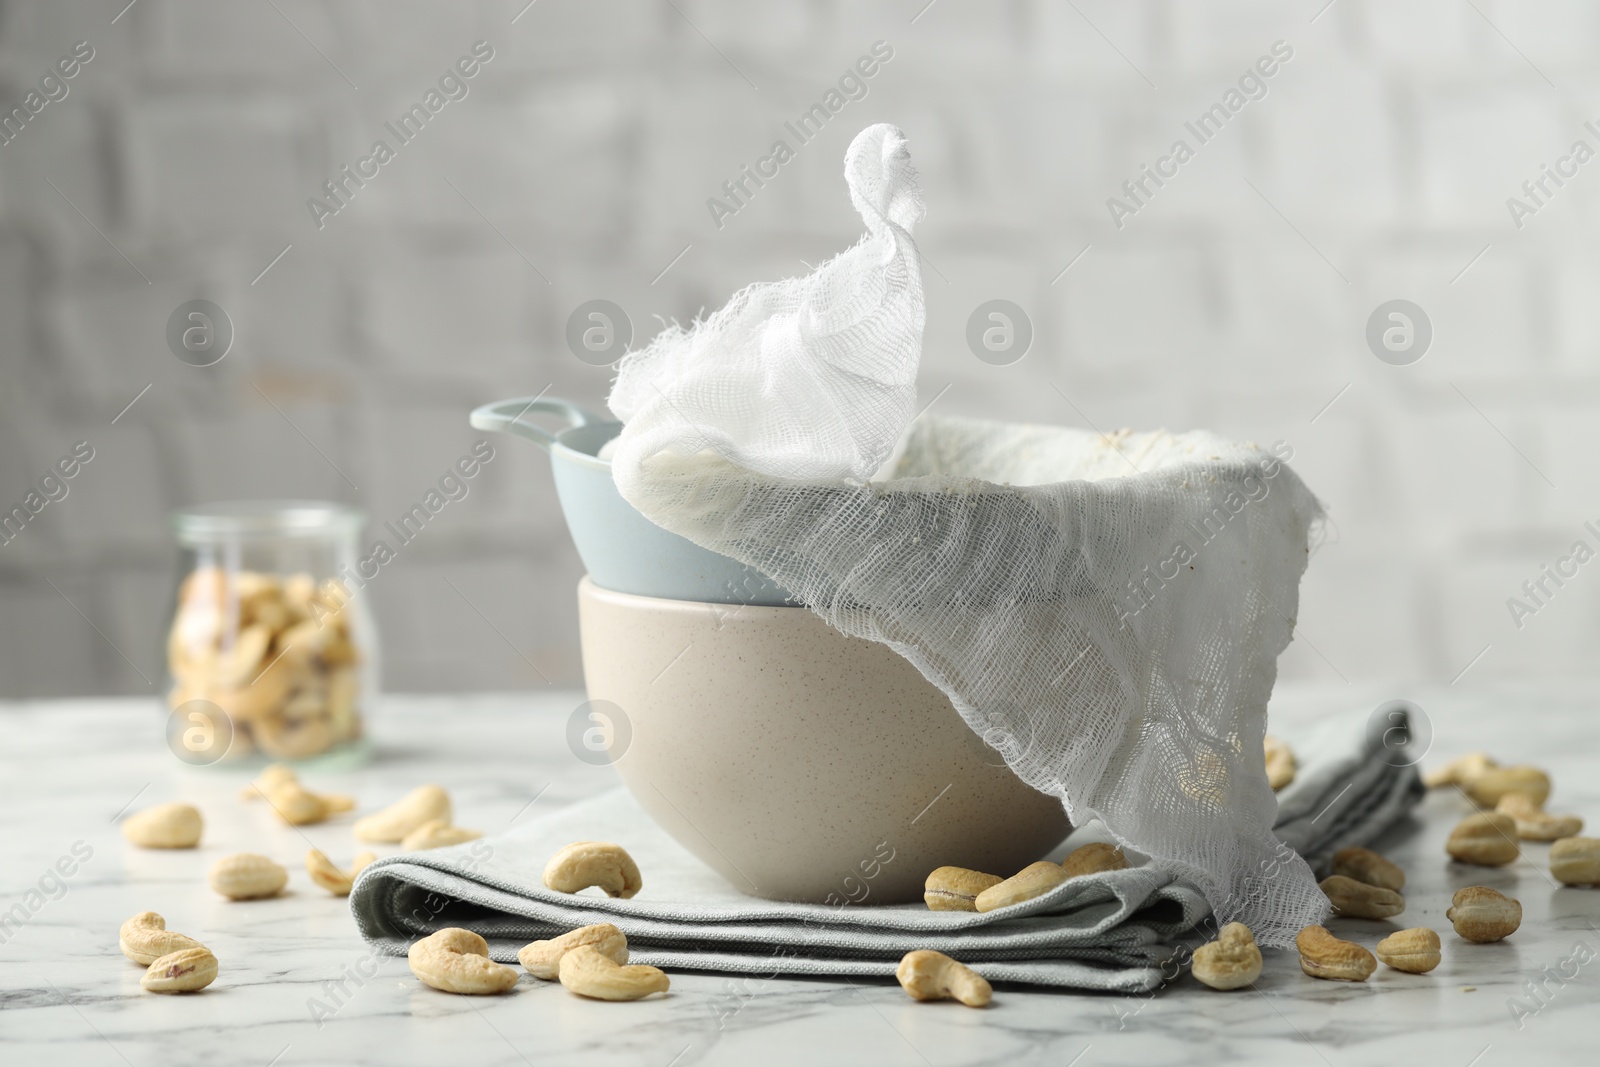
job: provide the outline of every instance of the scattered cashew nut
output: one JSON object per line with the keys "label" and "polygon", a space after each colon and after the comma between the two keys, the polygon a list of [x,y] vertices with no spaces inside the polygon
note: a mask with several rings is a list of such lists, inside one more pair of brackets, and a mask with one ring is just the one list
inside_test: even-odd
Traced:
{"label": "scattered cashew nut", "polygon": [[1197,980],[1214,989],[1225,991],[1244,987],[1253,983],[1261,975],[1263,959],[1249,926],[1233,921],[1222,928],[1217,939],[1196,949],[1193,956],[1192,972]]}
{"label": "scattered cashew nut", "polygon": [[1376,961],[1372,954],[1360,945],[1336,938],[1322,926],[1309,926],[1300,931],[1295,940],[1303,972],[1311,977],[1330,980],[1365,981],[1376,969]]}
{"label": "scattered cashew nut", "polygon": [[1483,752],[1476,752],[1458,758],[1423,775],[1423,783],[1429,789],[1452,785],[1463,785],[1488,770],[1497,766],[1497,762]]}
{"label": "scattered cashew nut", "polygon": [[1496,811],[1511,816],[1516,826],[1517,835],[1523,840],[1542,841],[1554,841],[1580,834],[1584,826],[1582,818],[1575,815],[1556,815],[1545,812],[1541,804],[1537,803],[1529,793],[1511,792],[1502,796],[1496,804]]}
{"label": "scattered cashew nut", "polygon": [[982,1008],[992,1000],[992,988],[989,982],[970,968],[942,953],[930,950],[916,950],[906,954],[896,968],[896,978],[910,996],[919,1001],[954,999],[969,1007]]}
{"label": "scattered cashew nut", "polygon": [[1548,775],[1536,767],[1523,765],[1511,767],[1492,767],[1462,783],[1462,788],[1473,801],[1486,808],[1494,808],[1506,793],[1524,793],[1530,795],[1536,804],[1543,805],[1550,793],[1551,785]]}
{"label": "scattered cashew nut", "polygon": [[339,897],[349,896],[357,875],[378,858],[373,852],[365,851],[356,855],[351,869],[347,871],[339,869],[321,850],[312,849],[306,855],[305,864],[309,875],[316,884]]}
{"label": "scattered cashew nut", "polygon": [[119,931],[119,947],[123,954],[135,963],[148,966],[161,957],[180,950],[205,947],[197,941],[183,934],[166,930],[164,918],[156,912],[147,911],[136,914],[124,922]]}
{"label": "scattered cashew nut", "polygon": [[353,829],[358,839],[374,843],[399,843],[411,832],[431,820],[439,819],[449,823],[452,817],[452,808],[449,794],[438,785],[425,785],[416,789],[386,809],[355,821]]}
{"label": "scattered cashew nut", "polygon": [[1320,887],[1338,914],[1350,917],[1373,919],[1386,919],[1405,911],[1405,900],[1402,895],[1392,890],[1365,883],[1343,875],[1334,875],[1321,881]]}
{"label": "scattered cashew nut", "polygon": [[147,991],[157,993],[174,993],[193,992],[204,988],[214,981],[218,972],[218,960],[209,950],[202,946],[178,950],[154,960],[141,980],[141,987]]}
{"label": "scattered cashew nut", "polygon": [[270,858],[258,854],[238,853],[221,858],[211,868],[208,878],[210,886],[220,894],[234,900],[250,900],[276,896],[288,882],[288,871]]}
{"label": "scattered cashew nut", "polygon": [[265,796],[274,788],[281,784],[298,780],[297,774],[290,766],[280,763],[273,763],[264,768],[255,780],[242,788],[239,793],[239,800],[246,802],[252,802]]}
{"label": "scattered cashew nut", "polygon": [[274,786],[264,795],[273,809],[286,823],[297,826],[319,823],[327,819],[330,813],[328,806],[322,797],[306,789],[296,780],[287,780]]}
{"label": "scattered cashew nut", "polygon": [[401,848],[410,851],[431,849],[459,844],[483,837],[481,831],[451,826],[446,820],[435,819],[427,822],[408,833],[401,842]]}
{"label": "scattered cashew nut", "polygon": [[1460,787],[1467,796],[1484,808],[1495,808],[1503,796],[1509,793],[1524,793],[1530,796],[1535,806],[1542,806],[1548,798],[1551,786],[1548,774],[1536,767],[1525,765],[1503,767],[1485,753],[1477,752],[1459,758],[1424,775],[1424,784],[1430,788],[1453,785]]}
{"label": "scattered cashew nut", "polygon": [[1041,860],[1030,865],[1011,877],[983,891],[975,899],[975,911],[986,912],[1024,902],[1043,895],[1066,881],[1071,877],[1061,865]]}
{"label": "scattered cashew nut", "polygon": [[1460,862],[1484,866],[1503,866],[1514,862],[1520,854],[1515,821],[1511,816],[1497,812],[1479,812],[1466,818],[1453,829],[1447,840],[1446,849],[1453,858]]}
{"label": "scattered cashew nut", "polygon": [[543,873],[544,886],[558,892],[575,893],[590,887],[600,887],[609,897],[630,899],[642,889],[642,878],[636,863],[621,846],[605,842],[576,842],[561,849],[549,861]]}
{"label": "scattered cashew nut", "polygon": [[640,965],[621,965],[592,945],[581,945],[564,953],[559,960],[558,975],[561,984],[573,993],[590,998],[612,1001],[633,1001],[657,992],[667,993],[670,985],[669,977],[658,968]]}
{"label": "scattered cashew nut", "polygon": [[1549,856],[1551,873],[1558,881],[1570,886],[1589,886],[1600,885],[1600,839],[1574,836],[1558,840],[1552,845]]}
{"label": "scattered cashew nut", "polygon": [[1420,974],[1426,973],[1437,967],[1441,960],[1441,942],[1437,933],[1427,928],[1413,928],[1396,932],[1380,940],[1375,949],[1375,956],[1388,967],[1407,973]]}
{"label": "scattered cashew nut", "polygon": [[446,992],[471,995],[485,995],[502,993],[512,988],[519,979],[516,970],[489,959],[487,943],[477,934],[461,928],[446,928],[413,943],[408,952],[408,962],[414,975],[429,986]]}
{"label": "scattered cashew nut", "polygon": [[195,847],[199,842],[203,828],[203,819],[198,809],[188,803],[174,802],[154,806],[131,814],[122,822],[122,831],[125,838],[135,845],[146,848],[178,849]]}
{"label": "scattered cashew nut", "polygon": [[1391,890],[1398,893],[1403,890],[1405,883],[1405,873],[1400,867],[1381,855],[1369,849],[1360,847],[1347,847],[1334,853],[1331,862],[1331,874],[1344,876],[1369,885]]}
{"label": "scattered cashew nut", "polygon": [[1522,912],[1521,903],[1488,887],[1472,886],[1457,890],[1446,914],[1458,935],[1466,940],[1477,943],[1490,943],[1507,937],[1520,926]]}
{"label": "scattered cashew nut", "polygon": [[580,947],[591,947],[619,965],[625,965],[628,960],[628,947],[626,938],[614,924],[600,923],[579,928],[552,939],[532,942],[518,951],[518,960],[536,978],[552,981],[558,979],[561,959],[568,952]]}
{"label": "scattered cashew nut", "polygon": [[924,900],[929,910],[976,911],[976,899],[979,894],[1003,881],[1002,877],[955,866],[945,866],[932,871],[925,881]]}
{"label": "scattered cashew nut", "polygon": [[255,781],[245,787],[240,794],[241,799],[249,801],[265,797],[283,820],[291,825],[306,825],[320,822],[335,814],[351,810],[355,805],[354,798],[343,794],[321,794],[310,791],[301,784],[295,771],[285,764],[272,764],[263,770]]}

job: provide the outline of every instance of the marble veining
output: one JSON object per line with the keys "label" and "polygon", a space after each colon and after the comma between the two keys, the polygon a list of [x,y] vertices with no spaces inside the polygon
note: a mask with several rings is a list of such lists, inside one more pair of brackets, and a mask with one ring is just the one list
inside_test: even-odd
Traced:
{"label": "marble veining", "polygon": [[[891,1065],[1242,1063],[1478,1066],[1591,1060],[1600,989],[1600,892],[1558,887],[1548,877],[1545,845],[1526,845],[1523,860],[1501,871],[1452,865],[1441,843],[1467,807],[1459,796],[1433,795],[1381,847],[1408,870],[1407,911],[1394,922],[1335,921],[1335,929],[1370,946],[1388,930],[1427,924],[1442,933],[1446,960],[1428,977],[1383,970],[1363,986],[1320,982],[1301,976],[1292,953],[1272,952],[1256,989],[1217,995],[1185,977],[1151,996],[1092,995],[999,988],[990,1010],[911,1003],[892,982],[675,974],[670,996],[626,1006],[585,1001],[527,977],[504,998],[450,997],[419,985],[402,959],[375,955],[358,937],[345,905],[309,883],[301,861],[310,844],[344,863],[356,849],[348,819],[296,830],[234,796],[246,773],[185,767],[166,754],[154,702],[99,700],[0,704],[5,733],[0,813],[7,853],[0,875],[0,909],[14,921],[0,930],[0,1062],[7,1064],[647,1064],[858,1064]],[[566,721],[580,694],[389,698],[374,722],[378,757],[363,769],[311,776],[312,785],[355,793],[368,810],[427,780],[452,789],[459,823],[496,833],[522,817],[611,788],[614,772],[578,761],[565,746]],[[1427,711],[1440,757],[1479,748],[1548,768],[1557,783],[1550,807],[1600,821],[1598,686],[1548,681],[1535,686],[1391,692],[1346,685],[1284,688],[1274,700],[1273,730],[1289,737],[1320,714],[1407,696]],[[140,969],[117,952],[117,926],[146,908],[210,946],[222,962],[219,981],[198,997],[158,997],[139,990]],[[198,803],[208,820],[202,848],[191,852],[144,852],[124,843],[114,820],[122,808],[181,798]],[[1506,943],[1475,947],[1456,939],[1443,915],[1455,887],[1488,884],[1523,901],[1523,928]],[[204,872],[219,855],[242,850],[265,852],[291,867],[290,893],[274,900],[233,904],[207,889]]]}

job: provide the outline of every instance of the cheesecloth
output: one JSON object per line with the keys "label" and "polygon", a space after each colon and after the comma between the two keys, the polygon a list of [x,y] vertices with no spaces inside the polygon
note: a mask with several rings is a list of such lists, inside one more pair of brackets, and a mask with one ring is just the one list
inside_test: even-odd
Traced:
{"label": "cheesecloth", "polygon": [[1221,921],[1245,921],[1262,944],[1284,945],[1328,912],[1310,868],[1271,833],[1276,805],[1264,772],[1263,738],[1277,655],[1289,642],[1318,502],[1276,454],[1204,432],[1115,434],[924,416],[912,421],[925,306],[913,228],[924,212],[903,133],[879,124],[857,135],[845,155],[845,183],[867,230],[858,243],[804,277],[748,286],[718,311],[687,329],[674,325],[622,360],[608,403],[625,425],[610,456],[623,497],[658,525],[758,569],[846,634],[885,643],[914,664],[1024,781],[1061,799],[1075,825],[1098,817],[1116,839],[1199,886]]}

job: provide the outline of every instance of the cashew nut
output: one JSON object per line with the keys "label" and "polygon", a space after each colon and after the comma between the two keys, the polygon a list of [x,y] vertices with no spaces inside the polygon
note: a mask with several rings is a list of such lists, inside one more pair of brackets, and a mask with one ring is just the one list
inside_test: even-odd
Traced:
{"label": "cashew nut", "polygon": [[916,950],[906,954],[896,968],[896,978],[910,996],[919,1001],[954,999],[969,1007],[982,1008],[992,1000],[992,988],[989,982],[970,968],[946,955],[932,950]]}
{"label": "cashew nut", "polygon": [[311,616],[317,603],[317,589],[315,581],[309,574],[301,572],[290,575],[284,579],[282,597],[284,602],[296,616],[302,618]]}
{"label": "cashew nut", "polygon": [[169,849],[192,848],[198,844],[203,830],[203,820],[197,808],[187,803],[175,802],[159,805],[131,814],[122,822],[122,833],[127,840],[140,847]]}
{"label": "cashew nut", "polygon": [[239,795],[246,803],[264,797],[277,814],[290,825],[307,825],[322,822],[333,814],[350,810],[354,807],[354,798],[340,794],[318,794],[304,788],[293,768],[283,764],[273,764],[263,769],[257,779],[243,788]]}
{"label": "cashew nut", "polygon": [[1263,959],[1249,926],[1233,921],[1222,928],[1217,939],[1196,949],[1193,955],[1192,971],[1196,979],[1214,989],[1225,991],[1244,987],[1253,983],[1260,975],[1263,965]]}
{"label": "cashew nut", "polygon": [[482,837],[482,831],[450,826],[447,820],[435,819],[427,822],[408,833],[401,842],[401,848],[409,851],[424,850],[459,844]]}
{"label": "cashew nut", "polygon": [[1483,752],[1476,752],[1458,758],[1423,775],[1423,783],[1429,789],[1452,785],[1463,785],[1488,770],[1497,766],[1497,762]]}
{"label": "cashew nut", "polygon": [[247,686],[259,676],[263,659],[272,641],[272,631],[263,625],[250,625],[239,631],[236,641],[230,648],[213,653],[214,657],[206,666],[206,673],[212,683],[221,689],[235,689]]}
{"label": "cashew nut", "polygon": [[573,993],[590,998],[613,1001],[633,1001],[657,992],[666,993],[671,985],[668,976],[658,968],[641,965],[621,965],[592,945],[581,945],[564,953],[559,960],[558,975],[561,984]]}
{"label": "cashew nut", "polygon": [[1321,881],[1320,887],[1338,914],[1355,918],[1387,919],[1405,910],[1405,900],[1402,895],[1392,890],[1364,883],[1343,875],[1334,875]]}
{"label": "cashew nut", "polygon": [[1473,886],[1457,890],[1452,899],[1452,904],[1446,914],[1458,935],[1466,940],[1477,943],[1488,943],[1498,941],[1510,935],[1521,925],[1522,909],[1519,902],[1487,887]]}
{"label": "cashew nut", "polygon": [[979,894],[1003,881],[1002,877],[954,866],[945,866],[932,871],[925,881],[924,901],[930,910],[976,911],[975,901]]}
{"label": "cashew nut", "polygon": [[975,911],[986,912],[1020,903],[1041,896],[1068,880],[1070,876],[1062,866],[1045,860],[1030,865],[1017,874],[983,891],[975,899]]}
{"label": "cashew nut", "polygon": [[1600,885],[1600,839],[1573,836],[1556,841],[1551,847],[1549,861],[1552,875],[1565,885],[1584,886]]}
{"label": "cashew nut", "polygon": [[1551,787],[1550,779],[1546,773],[1535,767],[1523,765],[1511,767],[1492,767],[1463,782],[1462,787],[1469,797],[1481,806],[1493,809],[1505,794],[1515,792],[1529,794],[1537,805],[1542,805],[1548,798]]}
{"label": "cashew nut", "polygon": [[576,842],[563,848],[552,857],[542,874],[545,886],[558,892],[575,893],[589,887],[600,887],[609,897],[627,899],[636,895],[642,887],[642,879],[636,863],[620,845],[604,842]]}
{"label": "cashew nut", "polygon": [[249,900],[266,898],[277,895],[287,883],[288,873],[286,869],[269,858],[258,854],[240,853],[220,858],[209,871],[209,883],[216,892],[233,900]]}
{"label": "cashew nut", "polygon": [[628,948],[626,938],[614,924],[600,923],[579,928],[552,939],[532,942],[518,951],[518,959],[528,972],[537,978],[554,981],[559,977],[560,960],[568,952],[583,946],[591,947],[619,965],[625,965],[628,960]]}
{"label": "cashew nut", "polygon": [[1069,878],[1077,877],[1082,875],[1129,868],[1129,864],[1123,851],[1114,845],[1100,842],[1085,845],[1075,850],[1064,859],[1061,865]]}
{"label": "cashew nut", "polygon": [[1487,866],[1503,866],[1514,862],[1520,854],[1515,821],[1511,816],[1497,812],[1479,812],[1464,819],[1451,831],[1446,843],[1447,852],[1456,860],[1465,863]]}
{"label": "cashew nut", "polygon": [[297,773],[287,765],[279,763],[273,763],[264,768],[255,780],[242,788],[239,794],[239,800],[246,802],[252,802],[270,793],[272,789],[285,782],[298,780]]}
{"label": "cashew nut", "polygon": [[1295,940],[1303,972],[1311,977],[1331,980],[1364,981],[1376,970],[1376,961],[1372,954],[1360,945],[1336,938],[1322,926],[1309,926],[1300,931]]}
{"label": "cashew nut", "polygon": [[1290,747],[1279,739],[1268,734],[1264,739],[1265,765],[1269,786],[1275,793],[1293,782],[1297,772],[1297,761]]}
{"label": "cashew nut", "polygon": [[1331,862],[1331,874],[1342,875],[1360,882],[1399,893],[1405,886],[1405,873],[1399,866],[1372,850],[1360,847],[1347,847],[1334,853]]}
{"label": "cashew nut", "polygon": [[1541,804],[1535,801],[1532,795],[1519,792],[1510,792],[1502,796],[1496,805],[1496,811],[1511,816],[1516,826],[1517,835],[1523,840],[1544,841],[1554,841],[1579,834],[1583,827],[1583,819],[1575,815],[1556,815],[1545,812]]}
{"label": "cashew nut", "polygon": [[1376,958],[1391,968],[1409,973],[1419,974],[1426,973],[1437,967],[1441,960],[1441,942],[1437,933],[1427,928],[1414,928],[1396,932],[1380,940],[1375,949]]}
{"label": "cashew nut", "polygon": [[358,874],[378,858],[368,850],[357,854],[350,870],[340,870],[323,852],[312,848],[306,855],[305,864],[309,875],[316,884],[340,897],[348,896]]}
{"label": "cashew nut", "polygon": [[142,988],[153,993],[176,993],[197,991],[211,984],[218,975],[218,960],[208,949],[201,946],[178,950],[154,960],[140,982]]}
{"label": "cashew nut", "polygon": [[275,812],[289,825],[308,825],[324,821],[329,815],[328,807],[321,796],[305,789],[297,780],[287,780],[274,785],[265,795],[268,802]]}
{"label": "cashew nut", "polygon": [[146,911],[135,915],[124,922],[119,930],[119,947],[123,954],[135,963],[148,966],[161,957],[180,950],[205,947],[197,941],[180,933],[166,930],[164,918],[156,912]]}
{"label": "cashew nut", "polygon": [[411,832],[430,820],[440,819],[448,823],[452,817],[452,808],[449,794],[438,785],[423,785],[384,810],[357,820],[353,828],[355,834],[360,840],[376,843],[399,843]]}
{"label": "cashew nut", "polygon": [[487,944],[479,934],[460,928],[446,928],[413,943],[408,952],[408,962],[413,973],[425,984],[445,992],[473,995],[498,994],[511,989],[519,978],[513,968],[499,964],[489,958]]}
{"label": "cashew nut", "polygon": [[[264,722],[288,697],[291,679],[285,671],[275,668],[238,688],[224,687],[216,684],[205,674],[189,678],[189,684],[194,690],[193,695],[209,700],[223,709],[236,725],[247,725],[251,730],[237,732],[236,737],[249,735],[253,740],[260,741],[256,733]],[[285,754],[283,758],[294,758],[292,754]]]}
{"label": "cashew nut", "polygon": [[291,759],[306,759],[330,748],[336,739],[330,722],[323,718],[288,719],[283,714],[266,714],[252,724],[254,742],[266,753],[276,758]]}

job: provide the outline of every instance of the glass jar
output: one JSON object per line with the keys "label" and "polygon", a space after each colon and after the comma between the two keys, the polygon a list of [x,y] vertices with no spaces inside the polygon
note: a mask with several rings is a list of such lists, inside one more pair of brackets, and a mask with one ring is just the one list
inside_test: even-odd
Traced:
{"label": "glass jar", "polygon": [[377,636],[354,574],[363,515],[340,505],[310,501],[266,501],[216,504],[179,511],[172,520],[183,560],[166,647],[168,671],[169,745],[178,757],[195,765],[256,759],[355,762],[366,755],[364,719],[377,698]]}

